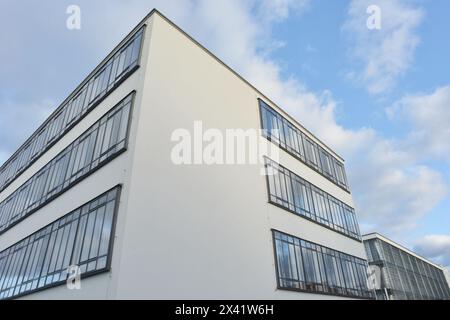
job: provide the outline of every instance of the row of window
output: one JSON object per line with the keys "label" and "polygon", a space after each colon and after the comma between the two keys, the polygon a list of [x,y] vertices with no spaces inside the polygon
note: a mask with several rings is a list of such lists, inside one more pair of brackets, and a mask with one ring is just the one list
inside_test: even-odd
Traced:
{"label": "row of window", "polygon": [[67,190],[77,182],[91,173],[105,163],[125,150],[127,142],[130,112],[134,95],[134,92],[119,103],[59,154],[0,204],[0,234],[4,232],[18,222],[35,211],[56,196]]}
{"label": "row of window", "polygon": [[113,56],[105,62],[103,67],[91,77],[84,86],[80,88],[76,94],[61,108],[58,113],[54,114],[48,122],[40,131],[35,133],[29,141],[21,147],[19,152],[0,169],[0,191],[2,190],[18,176],[51,145],[64,135],[73,125],[94,108],[98,103],[102,99],[109,93],[135,69],[138,64],[140,52],[143,29],[141,29]]}
{"label": "row of window", "polygon": [[301,239],[277,231],[273,231],[278,283],[279,288],[326,294],[338,295],[363,298],[373,298],[373,291],[369,290],[367,282],[367,274],[368,266],[366,261]]}
{"label": "row of window", "polygon": [[374,262],[378,265],[381,261],[383,280],[382,286],[390,290],[394,299],[420,300],[425,299],[450,299],[450,291],[443,271],[428,263],[398,248],[378,239],[371,239],[364,242],[369,262]]}
{"label": "row of window", "polygon": [[80,274],[84,276],[109,269],[111,253],[112,234],[115,223],[115,214],[120,194],[120,187],[116,187],[79,208],[66,215],[0,253],[0,299],[7,299],[41,289],[45,287],[63,283],[69,275],[74,275],[78,270],[68,270],[69,266],[77,266]]}
{"label": "row of window", "polygon": [[291,154],[313,169],[317,171],[336,184],[347,191],[349,191],[344,165],[328,152],[308,137],[295,126],[264,102],[259,100],[263,132],[264,136],[273,142],[279,145],[282,149]]}
{"label": "row of window", "polygon": [[301,216],[305,217],[355,239],[361,240],[359,229],[354,209],[321,190],[292,172],[271,160],[266,157],[266,169],[269,194],[269,201]]}

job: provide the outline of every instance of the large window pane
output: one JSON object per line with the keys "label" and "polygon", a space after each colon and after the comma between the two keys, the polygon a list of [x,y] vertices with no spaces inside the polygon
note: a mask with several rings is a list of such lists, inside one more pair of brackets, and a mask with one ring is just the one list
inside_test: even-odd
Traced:
{"label": "large window pane", "polygon": [[[410,254],[400,248],[378,238],[372,238],[364,241],[370,265],[371,264],[382,265],[382,288],[378,293],[381,298],[385,298],[386,292],[390,295],[390,299],[397,300],[401,300],[406,299],[411,300],[434,299],[432,300],[450,299],[450,290],[442,270],[424,260]],[[359,276],[362,271],[359,270]]]}

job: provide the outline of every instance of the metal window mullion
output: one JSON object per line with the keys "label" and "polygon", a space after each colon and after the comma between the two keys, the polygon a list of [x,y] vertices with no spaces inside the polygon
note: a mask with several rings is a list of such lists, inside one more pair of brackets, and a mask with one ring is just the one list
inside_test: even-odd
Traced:
{"label": "metal window mullion", "polygon": [[[84,241],[86,236],[86,232],[89,220],[89,216],[91,212],[90,210],[85,214],[86,218],[85,217],[86,221],[84,225],[82,236],[82,240],[80,242],[80,249],[78,253],[77,262],[80,263],[81,261],[82,254],[84,245]],[[80,222],[82,217],[80,211]]]}
{"label": "metal window mullion", "polygon": [[[321,275],[321,279],[322,277],[321,268],[320,257],[321,259],[324,271],[323,269],[323,274],[325,277],[325,282],[328,287],[332,287],[331,286],[328,280],[328,277],[325,266],[325,262],[323,258],[323,248],[322,246],[318,246],[316,245],[315,251],[316,249],[318,260],[319,272]],[[323,285],[323,280],[322,283]]]}
{"label": "metal window mullion", "polygon": [[[69,263],[71,265],[73,265],[74,261],[73,259],[76,246],[77,236],[78,238],[79,226],[81,221],[82,215],[82,209],[84,206],[83,207],[79,209],[79,214],[76,221],[76,226],[74,238],[72,251],[70,256]],[[79,262],[78,259],[77,262]]]}

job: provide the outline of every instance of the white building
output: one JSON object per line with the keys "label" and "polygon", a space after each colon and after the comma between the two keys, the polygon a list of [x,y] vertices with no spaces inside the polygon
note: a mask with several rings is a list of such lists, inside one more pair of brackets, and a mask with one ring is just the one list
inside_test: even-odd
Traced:
{"label": "white building", "polygon": [[[122,41],[0,169],[0,298],[53,299],[123,299],[134,298],[163,299],[303,299],[372,298],[366,279],[366,258],[341,158],[249,83],[158,12],[154,10]],[[267,130],[263,135],[280,146],[279,159],[266,159],[266,166],[280,174],[266,176],[260,172],[265,166],[250,163],[238,165],[178,165],[170,158],[175,144],[171,136],[179,128],[192,129],[199,120],[205,129],[282,129],[281,132]],[[68,272],[73,274],[78,270],[82,273],[81,289],[69,289],[66,282]]]}

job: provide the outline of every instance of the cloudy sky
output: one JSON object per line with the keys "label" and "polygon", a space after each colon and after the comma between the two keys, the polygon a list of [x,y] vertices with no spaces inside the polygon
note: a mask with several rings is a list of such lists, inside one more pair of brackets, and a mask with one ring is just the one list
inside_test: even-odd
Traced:
{"label": "cloudy sky", "polygon": [[[15,150],[127,33],[153,8],[157,8],[251,82],[347,159],[346,166],[363,232],[378,231],[439,263],[450,266],[450,62],[450,44],[448,40],[450,3],[446,0],[356,0],[349,1],[311,0],[177,0],[165,1],[133,0],[60,1],[2,0],[0,4],[0,131],[0,163],[4,162]],[[73,3],[81,8],[81,30],[66,29],[67,7]],[[373,3],[381,8],[381,30],[368,30],[366,8]]]}

